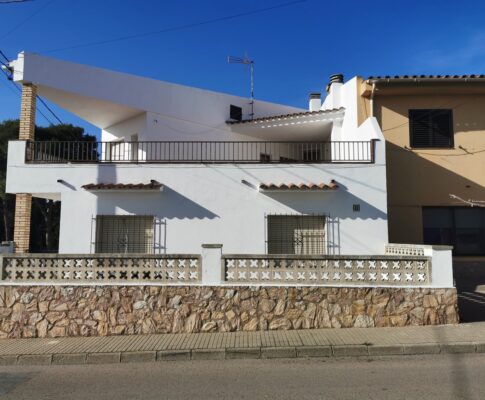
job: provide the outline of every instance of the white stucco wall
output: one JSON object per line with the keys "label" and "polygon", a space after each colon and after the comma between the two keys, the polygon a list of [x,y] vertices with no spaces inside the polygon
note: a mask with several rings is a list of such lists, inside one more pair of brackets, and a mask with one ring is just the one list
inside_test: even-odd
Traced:
{"label": "white stucco wall", "polygon": [[[328,215],[327,236],[329,254],[382,254],[387,237],[385,142],[377,122],[371,117],[359,127],[357,123],[357,97],[356,79],[334,87],[321,109],[342,107],[346,109],[291,123],[285,120],[275,122],[270,128],[250,124],[236,127],[227,124],[230,104],[243,107],[246,117],[249,110],[248,99],[57,60],[25,52],[14,63],[14,81],[36,83],[40,94],[101,128],[103,141],[128,140],[136,133],[139,141],[229,141],[262,140],[323,141],[363,141],[376,140],[374,164],[303,164],[219,165],[189,164],[185,165],[127,164],[100,165],[94,164],[24,164],[25,142],[11,142],[9,146],[7,189],[8,193],[31,193],[36,196],[62,200],[60,243],[60,253],[86,253],[92,251],[92,217],[101,214],[133,214],[154,215],[160,222],[161,229],[157,237],[161,250],[168,253],[199,253],[202,243],[222,243],[224,253],[265,253],[265,214],[324,214]],[[262,193],[252,187],[264,183],[329,183],[334,178],[340,187],[334,192]],[[87,192],[80,187],[89,183],[148,183],[153,178],[165,186],[163,192]],[[255,117],[267,116],[304,111],[296,108],[256,100]],[[353,212],[352,204],[360,204],[360,212]]]}
{"label": "white stucco wall", "polygon": [[[167,253],[199,253],[202,243],[222,243],[224,253],[265,253],[265,214],[280,213],[303,214],[322,213],[328,215],[327,232],[328,254],[382,254],[387,240],[387,209],[385,177],[385,165],[381,163],[369,164],[234,165],[156,165],[150,164],[96,165],[62,164],[64,165],[24,164],[25,141],[9,142],[7,193],[57,194],[61,200],[60,253],[88,253],[92,251],[92,217],[98,214],[130,214],[153,215],[162,222],[159,243]],[[262,193],[240,181],[244,180],[257,187],[261,183],[328,183],[332,178],[338,182],[339,190],[331,192]],[[92,182],[147,183],[153,178],[166,186],[162,192],[86,192],[81,186]],[[360,212],[352,212],[352,204],[360,204]],[[383,151],[384,142],[377,142],[377,152]]]}
{"label": "white stucco wall", "polygon": [[[142,113],[150,113],[182,121],[191,121],[211,129],[231,131],[224,123],[229,117],[229,108],[230,104],[242,107],[245,119],[251,110],[248,98],[166,82],[85,65],[73,63],[26,52],[19,54],[17,59],[11,63],[14,70],[14,81],[21,83],[26,82],[33,83],[38,86],[38,93],[96,126],[108,131],[110,127]],[[295,107],[256,100],[254,107],[255,117],[305,111]],[[162,135],[155,138],[141,136],[139,140],[165,140]]]}

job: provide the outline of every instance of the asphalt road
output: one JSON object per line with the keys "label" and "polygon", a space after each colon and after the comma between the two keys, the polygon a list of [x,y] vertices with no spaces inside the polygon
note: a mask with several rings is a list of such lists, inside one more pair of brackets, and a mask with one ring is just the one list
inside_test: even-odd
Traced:
{"label": "asphalt road", "polygon": [[144,399],[373,399],[421,399],[485,399],[485,354],[463,355],[405,356],[369,360],[365,359],[320,359],[193,361],[100,365],[29,367],[0,367],[0,399],[67,399],[72,400],[83,399]]}

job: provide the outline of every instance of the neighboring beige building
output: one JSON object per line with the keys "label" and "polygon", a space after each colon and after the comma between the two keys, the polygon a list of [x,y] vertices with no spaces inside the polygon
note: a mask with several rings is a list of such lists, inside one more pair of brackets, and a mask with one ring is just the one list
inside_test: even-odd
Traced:
{"label": "neighboring beige building", "polygon": [[[453,244],[455,255],[472,256],[485,255],[485,208],[478,205],[485,205],[485,75],[469,75],[465,76],[416,76],[372,77],[360,80],[361,100],[359,107],[359,118],[361,122],[370,114],[377,118],[387,142],[387,173],[389,236],[390,242],[402,243]],[[475,207],[452,196],[475,201]]]}

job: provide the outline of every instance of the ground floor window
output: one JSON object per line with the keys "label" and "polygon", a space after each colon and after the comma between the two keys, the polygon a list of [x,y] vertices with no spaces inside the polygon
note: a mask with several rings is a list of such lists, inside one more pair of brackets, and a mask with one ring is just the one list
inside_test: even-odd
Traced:
{"label": "ground floor window", "polygon": [[154,216],[129,216],[107,215],[98,215],[95,219],[95,253],[154,253]]}
{"label": "ground floor window", "polygon": [[458,255],[485,255],[485,208],[475,207],[423,207],[423,214],[424,244],[437,244],[450,245],[454,246],[453,254]]}
{"label": "ground floor window", "polygon": [[326,253],[325,226],[325,215],[267,215],[267,250],[268,254],[302,254],[314,255]]}

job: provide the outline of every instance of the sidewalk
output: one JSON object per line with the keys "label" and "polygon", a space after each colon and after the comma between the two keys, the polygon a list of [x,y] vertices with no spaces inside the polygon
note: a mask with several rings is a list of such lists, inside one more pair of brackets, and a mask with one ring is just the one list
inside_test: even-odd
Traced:
{"label": "sidewalk", "polygon": [[101,337],[15,339],[0,340],[0,365],[14,365],[83,364],[180,360],[255,358],[335,357],[400,355],[454,353],[485,353],[485,322],[469,324],[436,326],[393,328],[360,328],[249,332],[145,335]]}

